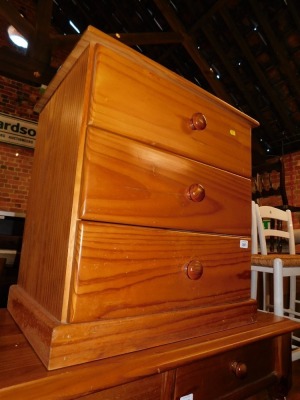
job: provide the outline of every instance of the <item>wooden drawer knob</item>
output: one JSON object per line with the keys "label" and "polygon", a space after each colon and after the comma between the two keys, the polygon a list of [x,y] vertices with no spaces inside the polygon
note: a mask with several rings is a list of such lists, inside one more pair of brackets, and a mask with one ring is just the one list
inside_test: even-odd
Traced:
{"label": "wooden drawer knob", "polygon": [[245,363],[241,362],[236,362],[236,361],[231,364],[231,370],[237,378],[242,379],[246,377],[247,375],[247,367]]}
{"label": "wooden drawer knob", "polygon": [[205,190],[203,186],[197,183],[195,183],[190,186],[187,191],[187,198],[192,201],[197,202],[201,202],[205,197]]}
{"label": "wooden drawer knob", "polygon": [[192,260],[185,266],[186,272],[189,279],[194,280],[200,279],[203,273],[203,267],[200,261],[198,260]]}
{"label": "wooden drawer knob", "polygon": [[189,125],[192,130],[203,130],[205,129],[207,124],[206,117],[201,113],[194,113],[192,117],[189,122]]}

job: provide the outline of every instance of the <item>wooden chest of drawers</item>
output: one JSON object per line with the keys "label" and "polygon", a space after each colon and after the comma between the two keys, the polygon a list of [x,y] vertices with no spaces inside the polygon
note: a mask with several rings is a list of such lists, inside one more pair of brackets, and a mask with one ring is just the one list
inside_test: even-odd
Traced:
{"label": "wooden chest of drawers", "polygon": [[47,367],[53,369],[182,340],[253,323],[256,319],[256,303],[250,299],[251,128],[257,125],[255,121],[211,95],[93,28],[89,28],[49,86],[40,103],[40,116],[31,191],[28,206],[18,284],[10,289],[8,309]]}
{"label": "wooden chest of drawers", "polygon": [[292,383],[291,364],[291,336],[289,332],[297,328],[297,322],[284,318],[277,317],[270,313],[257,312],[257,323],[195,338],[78,365],[50,371],[46,370],[6,310],[0,308],[0,400],[43,400],[66,399],[103,400],[216,400],[226,399],[245,400],[251,396],[251,400],[274,399],[285,399]]}

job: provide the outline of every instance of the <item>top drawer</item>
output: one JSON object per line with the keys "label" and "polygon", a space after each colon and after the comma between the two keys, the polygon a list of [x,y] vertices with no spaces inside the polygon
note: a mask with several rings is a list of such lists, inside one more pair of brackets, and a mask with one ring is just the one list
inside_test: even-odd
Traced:
{"label": "top drawer", "polygon": [[[138,58],[129,58],[98,45],[96,47],[88,124],[103,128],[176,153],[247,177],[251,177],[251,139],[250,134],[252,128],[258,123],[220,100],[162,67]],[[191,128],[190,120],[195,113],[202,113],[205,117],[207,125],[204,130],[196,130]]]}

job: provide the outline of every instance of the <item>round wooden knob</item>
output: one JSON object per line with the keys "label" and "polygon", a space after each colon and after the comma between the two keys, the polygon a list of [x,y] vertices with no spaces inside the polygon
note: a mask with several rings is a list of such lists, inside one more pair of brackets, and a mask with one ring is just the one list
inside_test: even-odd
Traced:
{"label": "round wooden knob", "polygon": [[190,124],[190,128],[193,130],[203,130],[205,129],[207,124],[206,117],[201,113],[194,113],[192,117],[189,122]]}
{"label": "round wooden knob", "polygon": [[231,364],[231,370],[235,375],[237,378],[242,379],[246,377],[247,375],[247,367],[245,363],[241,362],[238,362],[236,361]]}
{"label": "round wooden knob", "polygon": [[190,186],[187,191],[187,198],[190,200],[194,202],[201,202],[205,197],[205,190],[203,186],[201,184],[195,183]]}
{"label": "round wooden knob", "polygon": [[194,280],[200,279],[203,273],[203,266],[199,260],[192,260],[185,266],[186,272],[189,279]]}

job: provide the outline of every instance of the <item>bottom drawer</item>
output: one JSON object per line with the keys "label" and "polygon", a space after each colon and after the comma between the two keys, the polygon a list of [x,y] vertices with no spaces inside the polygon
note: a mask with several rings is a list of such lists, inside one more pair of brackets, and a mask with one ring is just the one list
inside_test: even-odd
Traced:
{"label": "bottom drawer", "polygon": [[109,224],[79,222],[73,269],[73,279],[71,290],[70,323],[151,315],[159,313],[232,304],[248,300],[250,296],[250,247],[245,239],[237,236],[212,235],[189,232]]}
{"label": "bottom drawer", "polygon": [[[276,382],[275,373],[273,375],[275,364],[275,360],[272,340],[265,340],[231,351],[182,367],[177,369],[174,400],[178,400],[182,399],[187,400],[191,399],[196,400],[206,400],[222,398],[233,398],[235,399],[247,397],[251,395],[256,382],[267,380]],[[246,396],[226,397],[233,392],[241,391],[247,386],[249,393],[243,392]],[[257,386],[258,390],[262,389]]]}

